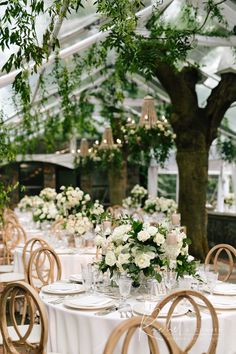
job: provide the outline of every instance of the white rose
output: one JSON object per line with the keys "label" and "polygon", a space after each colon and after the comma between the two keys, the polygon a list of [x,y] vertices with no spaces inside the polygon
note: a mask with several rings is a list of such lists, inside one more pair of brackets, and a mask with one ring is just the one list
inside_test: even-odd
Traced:
{"label": "white rose", "polygon": [[171,269],[175,269],[176,267],[176,260],[170,260],[169,267]]}
{"label": "white rose", "polygon": [[149,226],[147,229],[147,232],[152,236],[154,236],[158,231],[158,229],[157,228],[153,226]]}
{"label": "white rose", "polygon": [[157,233],[154,238],[155,239],[153,239],[155,243],[159,246],[163,244],[165,242],[165,238],[161,233]]}
{"label": "white rose", "polygon": [[189,255],[187,259],[187,263],[188,261],[189,263],[193,261],[194,259],[194,257],[190,255]]}
{"label": "white rose", "polygon": [[116,259],[115,255],[112,251],[108,251],[105,257],[105,263],[109,266],[114,266],[116,262]]}
{"label": "white rose", "polygon": [[121,265],[129,262],[130,255],[128,254],[123,254],[121,253],[118,257],[118,261]]}
{"label": "white rose", "polygon": [[149,239],[150,238],[150,234],[146,231],[143,230],[139,232],[137,236],[138,240],[143,242]]}
{"label": "white rose", "polygon": [[134,261],[137,266],[142,269],[145,268],[149,267],[150,265],[150,257],[148,256],[144,253],[140,253],[136,255]]}

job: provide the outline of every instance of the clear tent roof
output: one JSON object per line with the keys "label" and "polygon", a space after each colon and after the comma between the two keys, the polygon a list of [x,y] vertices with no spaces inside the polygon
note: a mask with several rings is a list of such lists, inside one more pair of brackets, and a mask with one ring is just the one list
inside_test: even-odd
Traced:
{"label": "clear tent roof", "polygon": [[[188,54],[188,61],[198,63],[203,75],[203,81],[197,85],[197,90],[199,105],[203,107],[212,88],[214,88],[220,80],[220,74],[227,71],[236,72],[236,58],[234,48],[236,44],[236,36],[224,37],[213,37],[199,35],[195,37],[196,43],[195,48]],[[99,32],[99,26],[104,20],[96,11],[96,7],[93,0],[86,0],[84,9],[79,10],[77,14],[73,14],[63,21],[62,25],[59,32],[60,50],[60,54],[61,58],[69,63],[72,55],[78,52],[82,54],[84,50],[96,42],[105,38],[106,34]],[[16,122],[20,120],[12,100],[13,92],[11,86],[15,76],[16,72],[0,73],[0,104],[9,122]],[[145,82],[141,77],[136,76],[134,79],[138,84],[140,88],[139,97],[136,99],[126,99],[124,103],[132,109],[140,108],[142,103],[142,99],[145,94],[157,91],[159,96],[162,100],[169,101],[168,95],[157,81],[150,83]],[[49,62],[45,64],[45,77],[50,98],[45,109],[58,110],[59,108],[58,104],[57,89],[48,75],[52,69],[54,54],[49,57]],[[180,8],[185,0],[165,0],[160,6],[163,10],[163,15],[166,21],[180,21]],[[236,11],[236,1],[228,0],[221,5],[222,11],[228,23],[228,31],[232,31],[235,25]],[[82,90],[89,85],[97,85],[105,79],[97,68],[92,75],[83,75],[82,86],[78,88],[76,95],[79,95]],[[145,26],[147,18],[151,14],[152,6],[158,1],[145,1],[145,8],[139,12],[139,22],[138,29],[141,33],[146,31]],[[236,114],[236,104],[227,111],[226,116],[229,120],[229,128],[236,132],[236,121],[234,117]],[[40,38],[49,22],[49,18],[39,17],[37,25],[37,32]],[[15,49],[12,46],[9,50],[4,52],[0,58],[0,67]],[[35,74],[30,79],[33,93],[37,85],[39,74]],[[197,0],[193,3],[203,7],[204,0]],[[38,93],[35,98],[36,103],[40,98]]]}

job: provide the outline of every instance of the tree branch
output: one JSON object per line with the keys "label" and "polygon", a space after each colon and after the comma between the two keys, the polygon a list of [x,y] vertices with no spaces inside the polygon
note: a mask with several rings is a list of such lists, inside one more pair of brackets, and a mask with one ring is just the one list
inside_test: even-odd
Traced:
{"label": "tree branch", "polygon": [[236,73],[226,73],[221,75],[221,80],[217,86],[213,89],[210,95],[207,100],[207,104],[204,110],[208,123],[208,130],[207,143],[211,144],[213,140],[217,137],[217,130],[221,122],[224,117],[225,113],[231,105],[232,103],[236,101]]}
{"label": "tree branch", "polygon": [[[157,77],[169,95],[175,110],[175,113],[172,117],[172,125],[179,126],[191,124],[194,115],[199,108],[198,103],[195,87],[199,79],[199,72],[196,68],[190,67],[185,67],[179,72],[175,71],[175,69],[167,64],[162,62],[157,65],[155,73]],[[178,116],[182,118],[178,120]]]}

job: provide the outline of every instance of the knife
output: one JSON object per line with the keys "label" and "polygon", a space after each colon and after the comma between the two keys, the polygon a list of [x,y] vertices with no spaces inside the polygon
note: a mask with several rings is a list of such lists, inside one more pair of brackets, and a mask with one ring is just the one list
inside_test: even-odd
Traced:
{"label": "knife", "polygon": [[112,306],[114,307],[107,308],[107,309],[96,312],[95,315],[99,316],[103,316],[109,314],[113,312],[115,312],[119,309],[118,308],[117,306]]}

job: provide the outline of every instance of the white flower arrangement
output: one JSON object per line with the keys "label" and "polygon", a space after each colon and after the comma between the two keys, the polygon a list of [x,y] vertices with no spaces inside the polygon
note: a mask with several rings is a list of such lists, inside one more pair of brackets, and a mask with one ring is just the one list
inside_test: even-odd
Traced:
{"label": "white flower arrangement", "polygon": [[41,198],[41,202],[42,201],[33,211],[33,220],[36,222],[40,222],[40,223],[44,221],[52,221],[56,220],[59,215],[57,207],[53,201],[44,202]]}
{"label": "white flower arrangement", "polygon": [[86,210],[86,205],[90,202],[91,198],[89,194],[85,194],[79,187],[73,188],[75,187],[65,187],[63,186],[60,188],[61,192],[57,195],[56,200],[57,204],[60,214],[64,216],[67,216],[71,214],[76,214],[77,212],[81,212]]}
{"label": "white flower arrangement", "polygon": [[156,226],[152,226],[147,223],[132,220],[128,221],[126,220],[124,224],[116,227],[110,235],[106,238],[99,235],[95,238],[96,245],[103,248],[104,254],[102,259],[99,263],[99,269],[105,272],[109,269],[112,277],[114,272],[127,272],[137,285],[141,272],[147,277],[154,277],[160,281],[161,279],[161,274],[160,270],[164,267],[174,268],[180,277],[186,272],[190,274],[195,274],[195,262],[189,258],[188,249],[189,240],[184,232],[179,228],[174,229],[171,234],[166,224],[159,224]]}
{"label": "white flower arrangement", "polygon": [[140,208],[144,202],[144,201],[148,194],[147,190],[143,187],[137,184],[136,184],[131,191],[129,196],[123,200],[122,204],[124,208],[128,208],[126,209],[133,208]]}
{"label": "white flower arrangement", "polygon": [[56,189],[52,188],[46,187],[48,188],[45,188],[40,192],[39,197],[43,199],[45,201],[54,201],[56,199],[57,195]]}
{"label": "white flower arrangement", "polygon": [[43,204],[43,200],[38,196],[24,196],[20,201],[18,204],[18,208],[22,211],[31,211],[36,208],[40,205]]}
{"label": "white flower arrangement", "polygon": [[24,196],[20,201],[18,204],[18,208],[22,211],[24,211],[31,210],[33,206],[33,202],[32,197],[26,196]]}
{"label": "white flower arrangement", "polygon": [[93,226],[92,227],[91,221],[87,218],[89,217],[84,216],[80,213],[78,213],[74,215],[69,215],[67,219],[66,218],[64,224],[64,228],[69,234],[73,234],[77,236],[81,236],[85,234],[87,232],[91,230]]}
{"label": "white flower arrangement", "polygon": [[166,214],[164,215],[170,214],[177,210],[177,203],[172,199],[170,199],[162,197],[157,197],[155,198],[149,198],[145,201],[144,208],[143,208],[146,213],[148,213],[152,214],[158,212],[156,213],[161,213]]}

